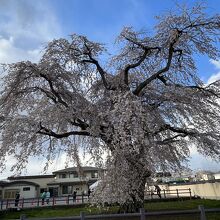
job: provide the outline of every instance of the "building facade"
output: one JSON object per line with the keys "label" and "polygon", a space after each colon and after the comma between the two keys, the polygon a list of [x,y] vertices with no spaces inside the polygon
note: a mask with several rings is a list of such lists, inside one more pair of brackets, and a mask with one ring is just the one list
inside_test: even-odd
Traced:
{"label": "building facade", "polygon": [[53,172],[54,176],[54,180],[52,181],[47,184],[50,192],[55,196],[63,196],[70,195],[75,191],[79,194],[87,194],[90,185],[97,181],[99,176],[99,169],[95,167],[81,167],[83,168],[79,169],[76,167],[71,167],[73,168],[68,168]]}
{"label": "building facade", "polygon": [[64,196],[72,195],[73,191],[76,191],[78,195],[87,194],[90,185],[97,181],[100,173],[99,169],[95,167],[81,167],[80,169],[76,167],[72,167],[56,171],[51,175],[46,175],[24,176],[13,176],[9,177],[5,180],[0,181],[0,199],[14,199],[17,192],[21,193],[20,194],[21,198],[31,198],[40,197],[41,193],[49,189],[51,197]]}
{"label": "building facade", "polygon": [[53,180],[54,179],[54,175],[36,175],[32,176],[12,176],[7,178],[7,180],[0,181],[0,199],[11,199],[15,198],[15,194],[19,191],[21,198],[31,198],[38,197],[43,190],[47,189],[47,183]]}

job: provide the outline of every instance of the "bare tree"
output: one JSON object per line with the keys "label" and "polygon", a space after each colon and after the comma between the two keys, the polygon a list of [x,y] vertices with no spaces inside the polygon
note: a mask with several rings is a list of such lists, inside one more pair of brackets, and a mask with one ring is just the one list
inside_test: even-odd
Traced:
{"label": "bare tree", "polygon": [[72,35],[71,40],[61,39],[55,40],[49,43],[39,63],[23,62],[16,63],[5,66],[7,74],[4,78],[4,86],[0,97],[1,143],[0,160],[3,168],[6,155],[13,155],[17,158],[17,162],[13,168],[19,170],[25,167],[29,157],[44,154],[49,161],[53,159],[57,152],[61,149],[66,151],[70,157],[79,163],[79,149],[76,141],[84,140],[85,147],[95,159],[100,158],[100,153],[104,151],[108,153],[105,166],[107,170],[101,185],[102,189],[97,193],[100,199],[111,202],[119,202],[126,205],[129,211],[134,211],[143,205],[146,178],[154,171],[159,170],[180,169],[189,156],[189,146],[194,143],[199,152],[218,160],[220,154],[219,85],[218,81],[209,85],[204,85],[197,75],[194,60],[194,54],[204,54],[215,60],[219,57],[219,51],[215,44],[219,39],[220,17],[216,15],[212,17],[205,15],[202,5],[197,5],[190,9],[182,9],[177,14],[169,13],[158,18],[158,23],[153,34],[149,35],[145,31],[137,32],[129,27],[123,29],[117,40],[121,52],[107,60],[108,55],[102,56],[106,50],[102,44],[90,41],[84,36]]}

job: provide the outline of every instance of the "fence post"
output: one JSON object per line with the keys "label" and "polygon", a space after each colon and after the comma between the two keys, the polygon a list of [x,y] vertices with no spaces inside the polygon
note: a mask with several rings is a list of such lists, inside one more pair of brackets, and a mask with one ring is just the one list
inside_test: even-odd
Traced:
{"label": "fence post", "polygon": [[26,219],[26,215],[25,214],[21,214],[23,215],[20,215],[20,220],[25,220]]}
{"label": "fence post", "polygon": [[190,200],[192,196],[191,189],[192,188],[189,188]]}
{"label": "fence post", "polygon": [[1,211],[3,208],[3,200],[1,200]]}
{"label": "fence post", "polygon": [[82,192],[82,205],[84,202],[84,194]]}
{"label": "fence post", "polygon": [[80,220],[85,220],[85,213],[84,212],[80,212]]}
{"label": "fence post", "polygon": [[140,220],[145,220],[145,209],[144,208],[140,208]]}
{"label": "fence post", "polygon": [[200,220],[206,220],[205,210],[203,205],[199,205],[198,208],[200,212]]}
{"label": "fence post", "polygon": [[164,198],[166,198],[166,196],[165,189],[163,189],[164,194]]}
{"label": "fence post", "polygon": [[7,198],[6,205],[6,209],[8,209],[8,200]]}
{"label": "fence post", "polygon": [[179,198],[179,193],[177,188],[176,190],[177,194],[177,198]]}

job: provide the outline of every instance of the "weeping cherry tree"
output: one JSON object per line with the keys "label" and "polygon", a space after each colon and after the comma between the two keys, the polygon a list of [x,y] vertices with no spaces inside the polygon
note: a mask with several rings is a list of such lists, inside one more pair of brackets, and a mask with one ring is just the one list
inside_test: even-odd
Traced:
{"label": "weeping cherry tree", "polygon": [[135,211],[143,205],[145,184],[151,173],[157,170],[178,170],[185,164],[190,152],[190,146],[194,144],[200,153],[218,160],[220,154],[219,85],[219,81],[207,85],[202,82],[198,76],[194,56],[200,54],[205,55],[214,60],[219,59],[219,51],[216,45],[219,41],[220,16],[216,15],[211,17],[205,14],[204,9],[200,4],[188,9],[182,9],[175,14],[171,12],[156,18],[158,22],[151,35],[144,31],[136,31],[130,27],[125,27],[117,39],[118,54],[110,55],[103,44],[91,41],[87,37],[73,34],[70,39],[58,39],[48,43],[39,62],[35,63],[27,61],[4,65],[5,75],[2,80],[3,87],[0,96],[0,166],[4,168],[6,156],[11,155],[15,157],[17,162],[11,169],[18,170],[25,168],[30,156],[45,155],[48,162],[52,161],[60,151],[65,151],[70,158],[80,165],[79,155],[82,142],[86,151],[90,153],[95,162],[99,163],[103,152],[107,155],[104,166],[105,170],[100,186],[100,190],[97,189],[97,201],[108,202],[117,202],[127,207],[127,211]]}

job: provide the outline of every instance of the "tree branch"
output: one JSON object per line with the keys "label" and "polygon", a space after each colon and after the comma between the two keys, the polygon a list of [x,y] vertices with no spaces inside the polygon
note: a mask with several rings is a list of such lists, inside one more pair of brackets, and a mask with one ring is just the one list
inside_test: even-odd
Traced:
{"label": "tree branch", "polygon": [[177,134],[177,135],[167,138],[165,138],[165,139],[161,141],[157,141],[156,143],[160,145],[163,145],[177,142],[178,141],[180,140],[176,139],[178,140],[174,140],[179,137],[185,137],[188,135],[184,134]]}
{"label": "tree branch", "polygon": [[95,65],[97,69],[100,74],[103,84],[106,89],[110,89],[110,88],[107,82],[105,75],[106,74],[102,67],[100,66],[99,62],[95,59],[91,57],[90,56],[90,60],[85,59],[80,62],[85,62],[94,64]]}
{"label": "tree branch", "polygon": [[137,42],[136,40],[129,38],[125,36],[123,36],[126,40],[134,44],[135,45],[136,45],[144,50],[144,53],[140,56],[138,61],[135,63],[126,65],[124,71],[123,70],[124,74],[124,82],[127,86],[128,84],[128,74],[130,69],[138,67],[146,58],[150,51],[152,50],[156,50],[160,51],[162,49],[159,47],[148,47],[144,45],[140,42]]}
{"label": "tree branch", "polygon": [[195,135],[196,133],[192,131],[184,130],[186,129],[175,127],[170,126],[172,125],[166,124],[164,125],[157,131],[152,134],[157,134],[163,131],[168,130],[169,130],[175,133],[183,134],[187,136],[188,135]]}
{"label": "tree branch", "polygon": [[154,74],[152,75],[144,81],[141,83],[139,85],[133,92],[133,94],[138,96],[143,89],[151,82],[160,76],[160,74],[161,74],[168,71],[171,65],[171,63],[173,55],[174,49],[173,47],[174,43],[171,43],[169,49],[168,57],[166,66]]}
{"label": "tree branch", "polygon": [[128,73],[130,69],[138,67],[145,59],[148,54],[149,50],[145,49],[143,54],[144,55],[140,56],[139,60],[135,63],[126,65],[125,69],[124,70],[124,82],[127,86],[128,84]]}
{"label": "tree branch", "polygon": [[47,81],[50,87],[51,91],[57,98],[59,103],[60,103],[66,107],[67,109],[68,105],[64,100],[63,102],[63,100],[58,92],[55,90],[53,85],[52,80],[48,79],[50,78],[45,75],[41,73],[38,74]]}
{"label": "tree branch", "polygon": [[40,130],[36,132],[39,134],[45,135],[57,138],[58,139],[64,138],[67,137],[74,135],[90,136],[90,133],[89,132],[84,130],[80,131],[73,131],[61,133],[57,133],[41,125],[41,122],[40,125]]}
{"label": "tree branch", "polygon": [[91,63],[95,65],[97,69],[100,74],[103,84],[106,89],[110,89],[110,88],[107,82],[105,75],[106,74],[103,68],[102,68],[97,60],[93,58],[91,53],[90,49],[86,43],[84,43],[84,44],[87,49],[88,53],[86,55],[90,56],[89,57],[89,59],[85,59],[81,61],[84,62]]}

